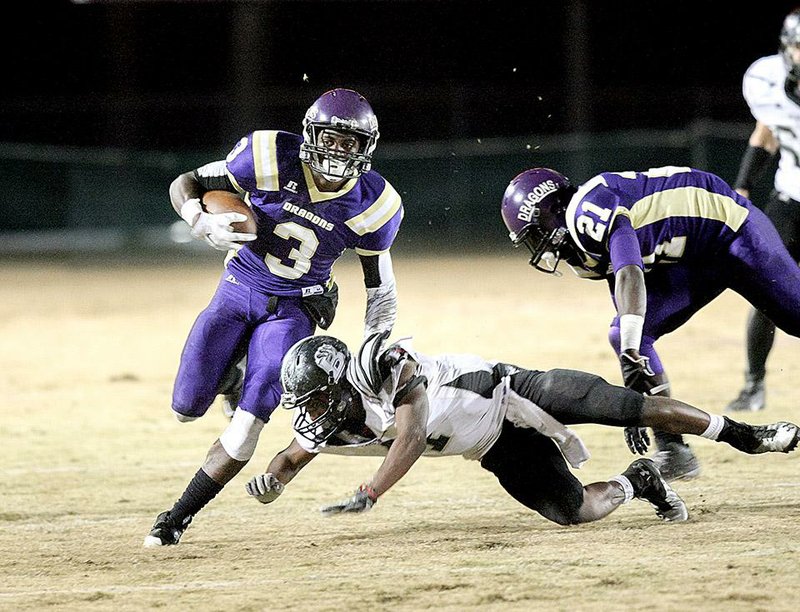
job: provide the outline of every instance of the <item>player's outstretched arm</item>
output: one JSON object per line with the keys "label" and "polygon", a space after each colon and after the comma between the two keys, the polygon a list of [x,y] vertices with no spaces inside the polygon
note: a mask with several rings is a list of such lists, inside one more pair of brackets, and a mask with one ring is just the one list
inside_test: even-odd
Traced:
{"label": "player's outstretched arm", "polygon": [[401,405],[397,406],[395,420],[397,435],[390,448],[384,460],[371,481],[371,485],[377,496],[381,495],[403,477],[424,452],[426,448],[426,429],[429,406],[425,386],[420,384],[410,391],[403,399]]}
{"label": "player's outstretched arm", "polygon": [[[395,424],[397,434],[383,462],[369,483],[362,484],[353,496],[338,503],[323,507],[321,511],[325,516],[344,513],[357,513],[367,511],[376,503],[378,498],[405,475],[426,449],[426,430],[429,406],[424,384],[415,384],[396,405]],[[397,385],[401,388],[410,380],[415,380],[416,363],[408,362]]]}
{"label": "player's outstretched arm", "polygon": [[262,503],[269,503],[275,500],[283,492],[284,486],[290,482],[304,466],[308,464],[317,455],[308,452],[299,445],[295,439],[287,448],[279,452],[272,460],[268,466],[265,473],[254,476],[245,486],[248,494]]}

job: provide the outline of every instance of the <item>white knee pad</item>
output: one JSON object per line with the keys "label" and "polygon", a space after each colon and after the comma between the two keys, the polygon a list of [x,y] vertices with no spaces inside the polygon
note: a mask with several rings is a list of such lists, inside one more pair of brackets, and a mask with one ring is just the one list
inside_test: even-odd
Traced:
{"label": "white knee pad", "polygon": [[178,421],[183,423],[187,422],[191,422],[197,419],[199,417],[185,415],[173,410],[173,413]]}
{"label": "white knee pad", "polygon": [[239,461],[247,461],[253,456],[260,433],[265,424],[265,422],[253,415],[237,407],[230,423],[219,439],[223,448],[230,457]]}

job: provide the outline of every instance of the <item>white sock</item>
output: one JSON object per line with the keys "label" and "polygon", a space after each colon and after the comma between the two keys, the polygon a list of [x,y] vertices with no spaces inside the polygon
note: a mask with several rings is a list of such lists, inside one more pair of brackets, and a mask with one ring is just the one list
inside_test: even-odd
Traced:
{"label": "white sock", "polygon": [[705,438],[716,441],[725,424],[724,416],[710,414],[710,422],[706,430],[702,433],[700,435]]}
{"label": "white sock", "polygon": [[632,485],[630,481],[626,476],[622,475],[618,475],[610,478],[608,482],[612,482],[616,483],[620,485],[624,494],[624,499],[622,503],[627,503],[634,498],[634,490]]}

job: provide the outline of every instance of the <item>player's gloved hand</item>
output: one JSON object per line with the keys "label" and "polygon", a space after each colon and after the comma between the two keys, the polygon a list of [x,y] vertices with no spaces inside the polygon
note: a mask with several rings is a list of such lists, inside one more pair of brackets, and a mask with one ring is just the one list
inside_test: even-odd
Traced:
{"label": "player's gloved hand", "polygon": [[362,484],[353,496],[338,503],[322,507],[320,510],[324,516],[331,516],[343,513],[362,513],[370,510],[377,501],[378,496],[369,485]]}
{"label": "player's gloved hand", "polygon": [[650,445],[650,439],[646,428],[634,426],[624,428],[624,433],[625,441],[628,447],[633,454],[645,455]]}
{"label": "player's gloved hand", "polygon": [[280,496],[284,489],[285,485],[281,482],[271,473],[255,475],[245,486],[248,494],[263,504],[267,504],[272,502]]}
{"label": "player's gloved hand", "polygon": [[247,217],[241,213],[231,212],[213,214],[201,212],[192,225],[191,234],[195,239],[202,239],[216,249],[226,251],[231,249],[238,250],[242,248],[244,242],[252,241],[257,238],[256,234],[234,232],[231,223],[246,221]]}
{"label": "player's gloved hand", "polygon": [[628,349],[620,355],[620,359],[621,369],[625,386],[641,393],[645,393],[654,386],[655,382],[653,379],[656,373],[651,369],[648,357],[641,355],[633,349]]}

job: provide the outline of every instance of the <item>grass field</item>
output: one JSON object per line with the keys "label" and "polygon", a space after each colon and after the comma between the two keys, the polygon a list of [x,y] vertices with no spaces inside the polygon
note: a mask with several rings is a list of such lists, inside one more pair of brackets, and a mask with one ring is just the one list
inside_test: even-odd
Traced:
{"label": "grass field", "polygon": [[[265,507],[247,498],[243,485],[291,440],[289,414],[279,410],[265,429],[254,459],[195,520],[179,547],[143,550],[141,544],[157,513],[170,507],[203,460],[207,449],[227,424],[217,405],[196,423],[179,424],[170,412],[171,386],[186,333],[215,288],[221,263],[206,257],[196,262],[110,265],[0,262],[0,376],[5,399],[0,429],[2,490],[0,500],[0,610],[333,610],[337,609],[448,610],[796,610],[800,548],[800,455],[748,456],[701,438],[691,440],[704,469],[701,478],[674,486],[690,507],[690,521],[674,525],[661,523],[648,505],[634,500],[600,523],[568,528],[552,524],[513,501],[478,464],[458,458],[424,459],[367,515],[322,519],[317,508],[348,494],[379,465],[374,458],[322,457],[309,466],[274,504]],[[431,258],[395,257],[401,311],[394,338],[411,334],[421,352],[473,352],[538,369],[570,367],[593,371],[616,383],[621,380],[605,335],[612,311],[605,284],[540,275],[526,266],[523,254],[510,249],[495,255]],[[738,390],[744,365],[745,301],[729,291],[659,345],[677,397],[718,413]],[[747,416],[753,423],[799,419],[800,341],[780,333],[769,362],[768,410]],[[578,426],[594,457],[578,474],[586,483],[622,472],[631,460],[619,429]],[[335,269],[341,288],[340,311],[330,332],[355,346],[362,334],[364,295],[358,263],[346,256]]]}

